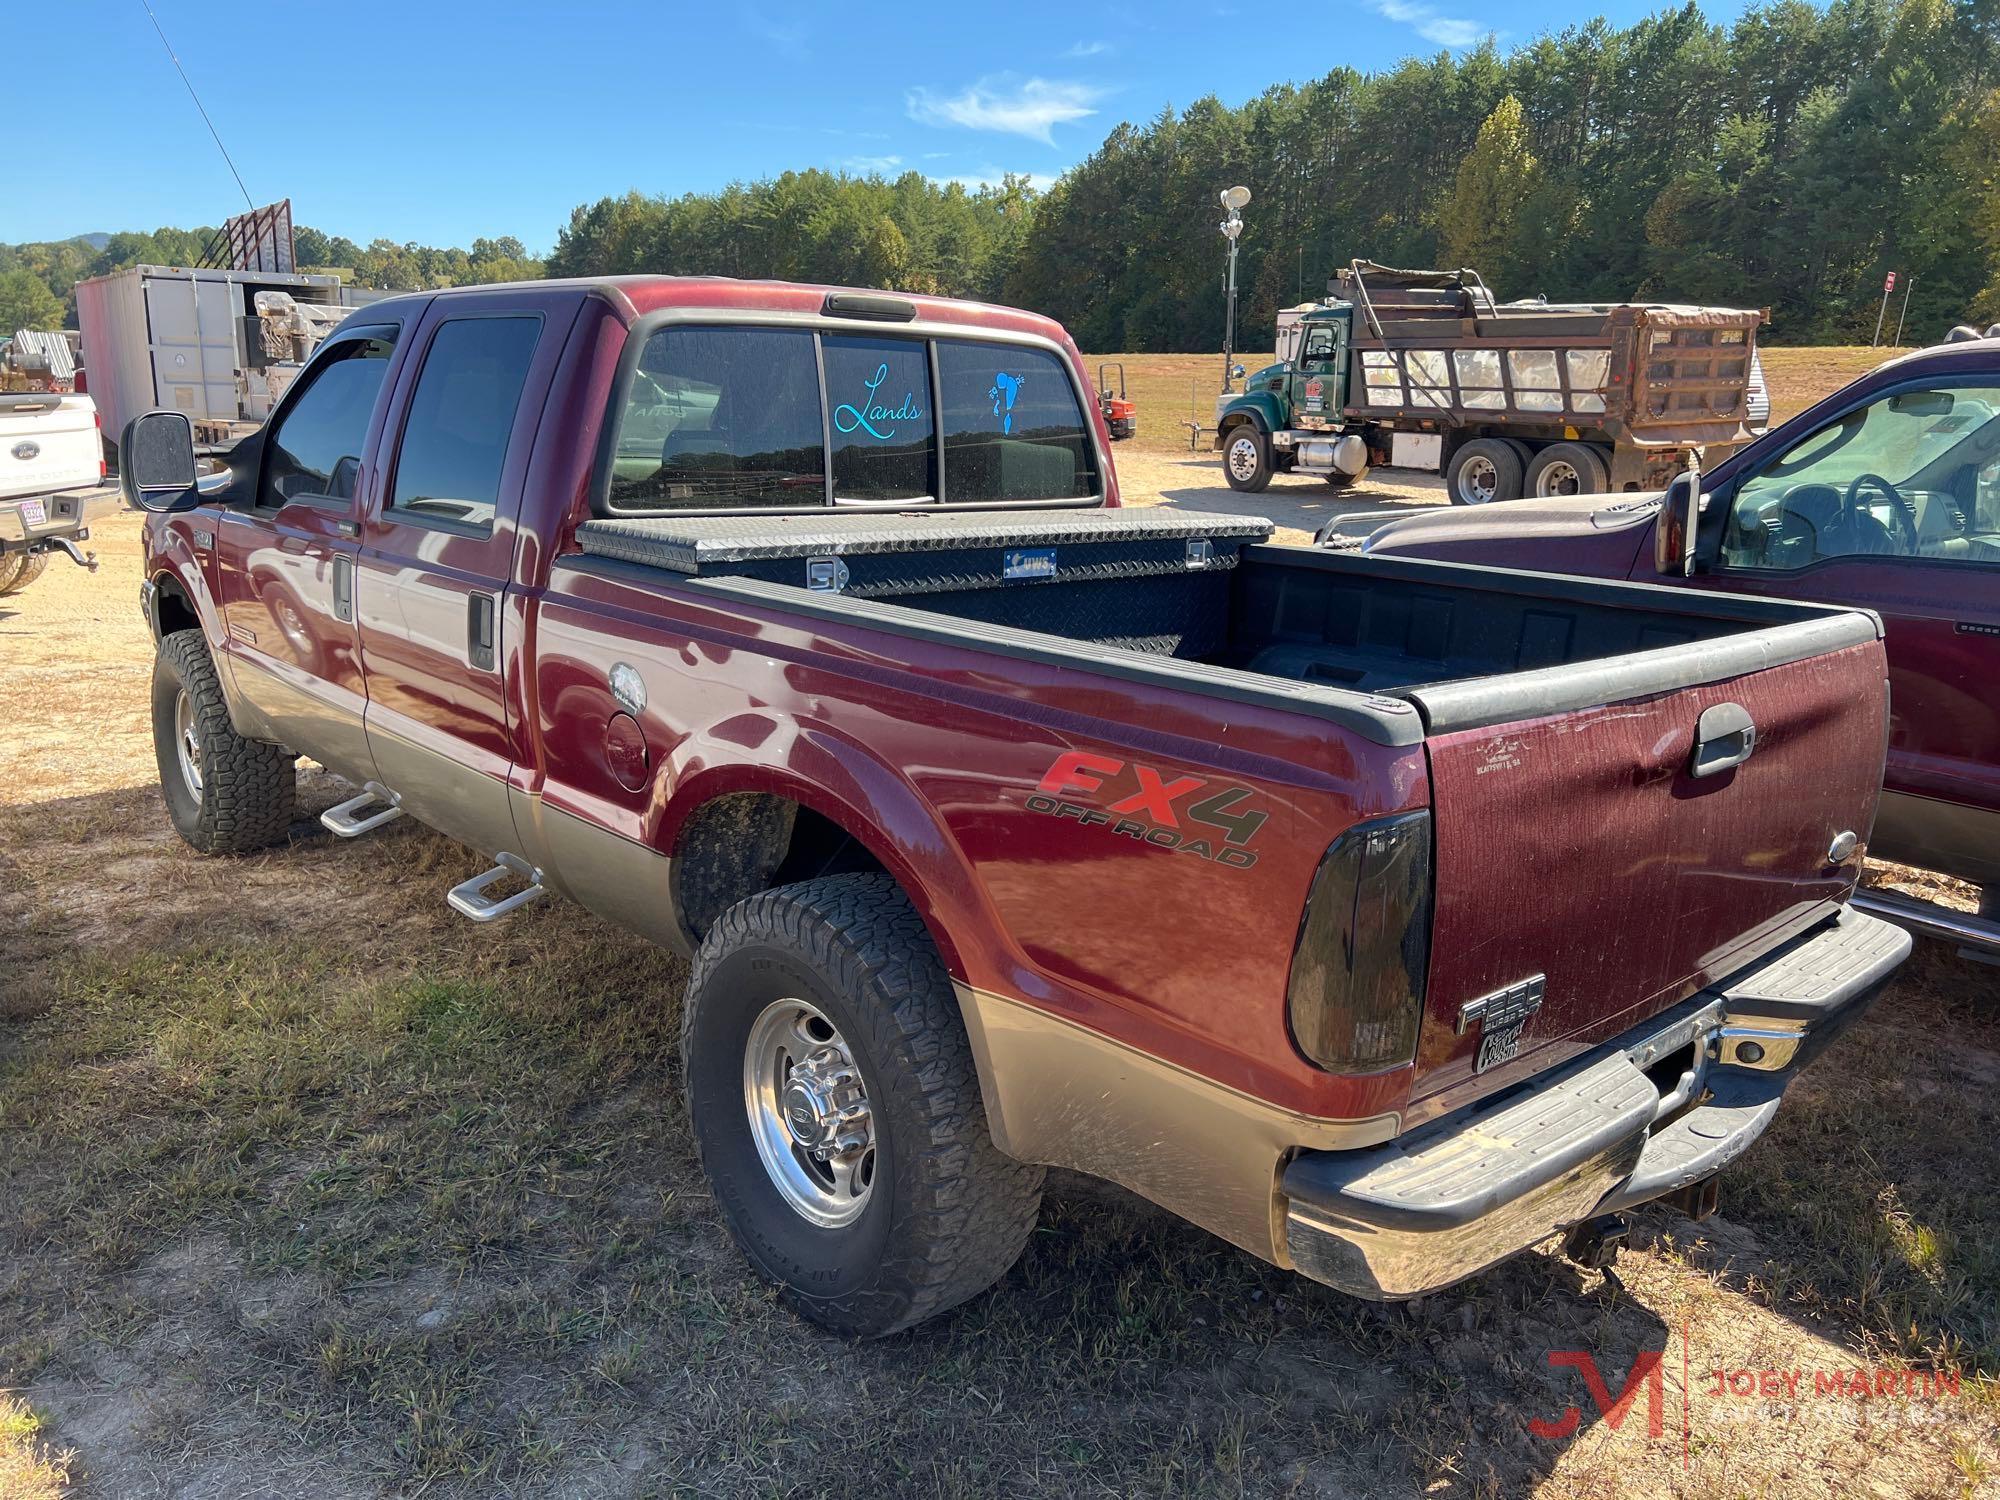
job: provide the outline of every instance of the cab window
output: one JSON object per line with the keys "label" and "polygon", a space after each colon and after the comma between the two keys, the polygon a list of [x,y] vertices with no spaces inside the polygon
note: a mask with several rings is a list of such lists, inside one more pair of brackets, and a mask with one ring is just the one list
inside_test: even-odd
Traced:
{"label": "cab window", "polygon": [[642,512],[790,507],[824,504],[825,456],[814,337],[809,331],[771,328],[673,326],[650,335],[633,374],[614,440],[608,502],[612,511]]}
{"label": "cab window", "polygon": [[1812,433],[1742,482],[1731,501],[1722,539],[1721,562],[1725,568],[1790,571],[1840,557],[1922,558],[1943,562],[2000,564],[2000,388],[1956,387],[1901,391],[1844,414]]}
{"label": "cab window", "polygon": [[1302,363],[1320,363],[1334,360],[1337,352],[1337,330],[1329,325],[1317,325],[1310,328],[1306,336],[1301,357]]}
{"label": "cab window", "polygon": [[1045,350],[991,343],[940,340],[937,347],[945,474],[945,499],[952,505],[1086,499],[1097,492],[1093,444],[1068,366]]}
{"label": "cab window", "polygon": [[369,423],[393,352],[396,329],[385,326],[330,346],[312,372],[309,384],[280,416],[272,428],[258,496],[258,505],[272,509],[298,501],[346,508],[351,503]]}

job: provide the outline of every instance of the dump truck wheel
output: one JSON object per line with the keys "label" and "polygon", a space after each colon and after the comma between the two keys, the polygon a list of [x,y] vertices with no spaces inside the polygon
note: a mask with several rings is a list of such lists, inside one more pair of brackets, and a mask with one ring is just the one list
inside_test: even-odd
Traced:
{"label": "dump truck wheel", "polygon": [[1523,494],[1523,464],[1516,447],[1503,440],[1481,438],[1468,441],[1456,450],[1447,470],[1446,482],[1452,504],[1473,505],[1518,499]]}
{"label": "dump truck wheel", "polygon": [[1272,462],[1268,438],[1254,423],[1246,421],[1231,429],[1225,440],[1223,452],[1225,477],[1230,487],[1241,492],[1256,493],[1266,489],[1272,476]]}
{"label": "dump truck wheel", "polygon": [[1555,497],[1605,493],[1609,482],[1609,469],[1603,458],[1595,449],[1583,444],[1565,442],[1553,444],[1536,454],[1527,469],[1524,482],[1526,494],[1537,497]]}
{"label": "dump truck wheel", "polygon": [[984,1292],[1017,1260],[1037,1220],[1044,1170],[1003,1155],[990,1136],[971,1047],[951,982],[918,912],[891,877],[857,872],[767,890],[728,909],[706,933],[694,961],[680,1030],[690,1129],[706,1178],[740,1248],[794,1309],[815,1323],[844,1334],[875,1338],[899,1331]]}

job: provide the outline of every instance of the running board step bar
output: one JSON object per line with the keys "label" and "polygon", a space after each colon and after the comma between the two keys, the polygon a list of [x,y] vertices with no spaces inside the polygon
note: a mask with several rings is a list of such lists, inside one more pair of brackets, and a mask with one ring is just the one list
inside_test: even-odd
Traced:
{"label": "running board step bar", "polygon": [[400,817],[403,813],[399,796],[377,782],[368,780],[360,794],[322,813],[321,822],[329,831],[342,838],[355,838]]}
{"label": "running board step bar", "polygon": [[[462,915],[477,923],[491,922],[507,915],[546,893],[548,888],[542,884],[542,872],[517,855],[501,851],[494,867],[453,887],[447,895],[448,904]],[[526,888],[512,895],[495,900],[484,894],[491,886],[510,877],[515,877],[529,882]]]}

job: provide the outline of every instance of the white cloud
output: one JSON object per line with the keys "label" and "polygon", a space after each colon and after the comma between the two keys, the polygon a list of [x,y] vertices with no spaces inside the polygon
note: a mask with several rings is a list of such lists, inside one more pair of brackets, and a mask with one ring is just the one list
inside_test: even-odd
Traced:
{"label": "white cloud", "polygon": [[840,165],[849,172],[862,175],[885,175],[902,166],[904,159],[899,155],[863,155],[846,157]]}
{"label": "white cloud", "polygon": [[1082,59],[1105,54],[1111,50],[1110,43],[1101,40],[1077,41],[1061,55],[1069,59]]}
{"label": "white cloud", "polygon": [[1376,9],[1389,20],[1411,26],[1423,39],[1448,48],[1461,49],[1472,47],[1492,32],[1492,28],[1472,19],[1438,15],[1433,7],[1418,0],[1376,0]]}
{"label": "white cloud", "polygon": [[776,18],[752,8],[744,13],[744,23],[753,35],[769,46],[786,55],[795,57],[804,56],[805,46],[811,35],[809,28],[801,20]]}
{"label": "white cloud", "polygon": [[1052,128],[1090,117],[1104,90],[1076,81],[1050,80],[1034,77],[1020,81],[1007,74],[982,79],[957,94],[942,97],[921,86],[905,94],[908,117],[920,123],[1015,134],[1053,145]]}

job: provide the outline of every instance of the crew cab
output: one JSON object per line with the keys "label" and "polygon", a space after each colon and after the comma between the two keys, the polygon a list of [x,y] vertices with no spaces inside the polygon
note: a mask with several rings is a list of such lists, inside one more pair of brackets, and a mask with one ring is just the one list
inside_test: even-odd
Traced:
{"label": "crew cab", "polygon": [[1486,563],[1778,598],[1828,600],[1873,611],[1884,620],[1891,695],[1885,788],[1870,850],[1882,858],[1950,875],[1982,887],[1979,918],[1871,890],[1856,900],[1923,933],[2000,955],[2000,339],[1979,339],[1918,351],[1883,364],[1693,479],[1679,479],[1666,496],[1609,495],[1521,502],[1491,513],[1417,516],[1357,535],[1323,535],[1321,540],[1360,546],[1367,555]]}
{"label": "crew cab", "polygon": [[1109,1177],[1261,1257],[1362,1297],[1403,1298],[1454,1282],[1556,1233],[1601,1257],[1625,1207],[1670,1195],[1702,1212],[1717,1172],[1762,1133],[1796,1072],[1854,1018],[1907,952],[1908,937],[1848,906],[1878,790],[1886,706],[1878,622],[1850,609],[1269,545],[1267,520],[1120,506],[1108,438],[1075,347],[1058,325],[1024,312],[924,297],[712,279],[625,278],[412,294],[361,309],[321,347],[263,429],[199,472],[185,416],[149,412],[125,430],[126,489],[148,518],[143,606],[160,645],[151,706],[166,810],[189,844],[219,854],[284,843],[293,831],[296,757],[308,754],[361,789],[322,820],[345,837],[413,816],[494,859],[445,898],[475,923],[557,895],[691,956],[682,1032],[689,1130],[722,1213],[748,1257],[810,1318],[856,1335],[901,1329],[991,1286],[1027,1241],[1048,1164]]}

